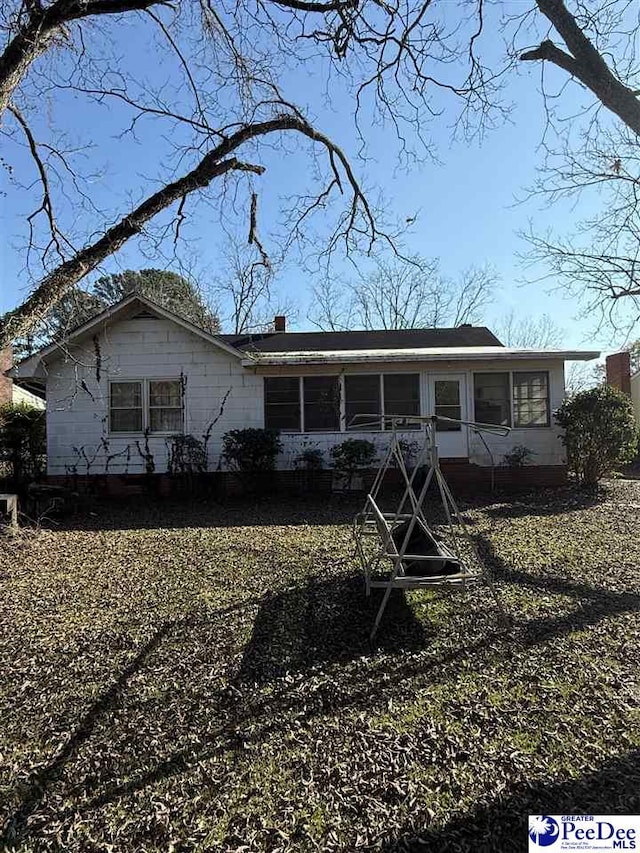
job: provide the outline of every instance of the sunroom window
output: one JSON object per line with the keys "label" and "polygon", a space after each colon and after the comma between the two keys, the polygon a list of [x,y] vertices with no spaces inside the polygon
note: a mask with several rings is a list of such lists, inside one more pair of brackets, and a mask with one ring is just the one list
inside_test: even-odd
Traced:
{"label": "sunroom window", "polygon": [[380,377],[377,373],[372,375],[359,375],[345,376],[345,404],[346,426],[347,430],[377,430],[381,429]]}
{"label": "sunroom window", "polygon": [[[420,379],[419,374],[384,374],[384,411],[386,428],[392,428],[392,422],[387,419],[393,416],[407,416],[420,414]],[[412,424],[409,428],[420,428],[420,424]]]}
{"label": "sunroom window", "polygon": [[265,377],[264,384],[265,414],[265,425],[267,429],[299,432],[301,428],[300,419],[301,410],[300,403],[300,377]]}
{"label": "sunroom window", "polygon": [[304,378],[303,384],[304,414],[304,432],[323,431],[340,431],[340,395],[339,378],[335,376],[309,376]]}
{"label": "sunroom window", "polygon": [[476,422],[507,426],[511,426],[510,407],[510,376],[508,372],[493,372],[491,373],[475,373],[474,378],[474,400],[475,418]]}

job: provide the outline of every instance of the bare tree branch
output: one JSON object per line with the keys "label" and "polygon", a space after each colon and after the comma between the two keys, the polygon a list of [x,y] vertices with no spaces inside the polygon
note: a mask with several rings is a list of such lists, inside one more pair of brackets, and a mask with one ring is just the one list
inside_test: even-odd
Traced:
{"label": "bare tree branch", "polygon": [[208,186],[213,180],[233,171],[248,172],[259,175],[263,173],[264,167],[244,162],[231,155],[240,147],[254,139],[272,134],[293,131],[321,144],[342,166],[352,194],[350,225],[361,207],[373,234],[377,231],[373,216],[343,152],[323,134],[298,115],[283,114],[271,120],[247,125],[236,130],[204,157],[197,166],[181,178],[165,186],[146,200],[104,233],[102,237],[79,252],[72,258],[59,266],[43,279],[22,306],[4,317],[0,329],[0,346],[18,336],[25,335],[75,283],[97,267],[105,258],[114,253],[129,239],[140,232],[153,217],[190,193]]}
{"label": "bare tree branch", "polygon": [[577,21],[575,16],[570,13],[562,0],[536,0],[538,8],[551,23],[563,40],[571,53],[570,55],[559,49],[549,40],[545,40],[537,49],[521,54],[520,59],[525,61],[538,60],[550,61],[581,81],[596,97],[602,104],[614,113],[636,134],[640,136],[640,101],[637,96],[637,92],[628,87],[613,74],[600,52],[596,49]]}

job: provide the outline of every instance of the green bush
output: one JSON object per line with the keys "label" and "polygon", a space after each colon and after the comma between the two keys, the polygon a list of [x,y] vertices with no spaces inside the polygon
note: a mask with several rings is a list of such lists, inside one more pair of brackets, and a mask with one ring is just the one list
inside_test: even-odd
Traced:
{"label": "green bush", "polygon": [[363,439],[348,439],[340,444],[336,445],[330,450],[330,454],[334,468],[338,471],[351,476],[358,470],[371,467],[376,460],[377,455],[375,445],[370,441]]}
{"label": "green bush", "polygon": [[207,453],[204,442],[189,434],[180,434],[171,437],[167,442],[169,456],[168,461],[168,473],[174,475],[204,473],[207,469]]}
{"label": "green bush", "polygon": [[268,471],[274,469],[276,455],[283,450],[278,431],[256,428],[247,428],[245,429],[231,430],[223,435],[223,450],[222,457],[229,468],[240,472],[255,471]]}
{"label": "green bush", "polygon": [[638,432],[630,398],[619,390],[605,384],[584,391],[565,401],[556,413],[556,421],[565,431],[563,441],[567,449],[568,465],[583,486],[594,487],[603,476],[617,465],[630,461],[637,450]]}
{"label": "green bush", "polygon": [[324,465],[324,459],[322,451],[318,448],[306,448],[295,458],[294,465],[296,469],[308,471],[318,471],[323,469]]}
{"label": "green bush", "polygon": [[45,411],[24,403],[7,403],[0,406],[0,455],[8,461],[11,470],[10,477],[16,487],[21,486],[32,480],[37,479],[44,473],[46,448],[46,418]]}

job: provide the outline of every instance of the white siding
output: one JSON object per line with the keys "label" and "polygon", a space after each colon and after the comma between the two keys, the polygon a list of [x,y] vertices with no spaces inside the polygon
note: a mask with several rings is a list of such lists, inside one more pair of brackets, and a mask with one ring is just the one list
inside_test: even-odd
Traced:
{"label": "white siding", "polygon": [[[219,413],[225,394],[231,389],[221,417],[214,428],[209,446],[209,466],[213,471],[218,466],[222,435],[230,429],[263,425],[262,381],[242,367],[238,359],[170,321],[156,318],[139,318],[115,323],[96,337],[100,357],[100,382],[97,378],[96,345],[92,341],[50,364],[47,382],[48,470],[49,474],[65,474],[75,465],[79,474],[87,474],[86,455],[91,461],[89,474],[104,473],[107,454],[121,453],[129,445],[131,456],[127,469],[125,454],[111,460],[108,473],[139,473],[144,471],[144,462],[136,448],[136,440],[143,444],[142,435],[109,435],[108,420],[109,380],[185,378],[185,431],[200,439],[208,425]],[[164,436],[150,436],[149,443],[158,473],[167,471],[167,442]],[[108,441],[108,451],[101,443]]]}

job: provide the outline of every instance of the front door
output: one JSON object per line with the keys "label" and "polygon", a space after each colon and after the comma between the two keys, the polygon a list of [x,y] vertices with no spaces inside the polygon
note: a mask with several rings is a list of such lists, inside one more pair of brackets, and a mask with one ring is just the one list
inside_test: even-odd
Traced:
{"label": "front door", "polygon": [[[466,378],[464,374],[429,374],[429,413],[457,420],[467,420],[466,401]],[[443,422],[436,425],[436,437],[440,458],[468,457],[467,428],[459,424]]]}

